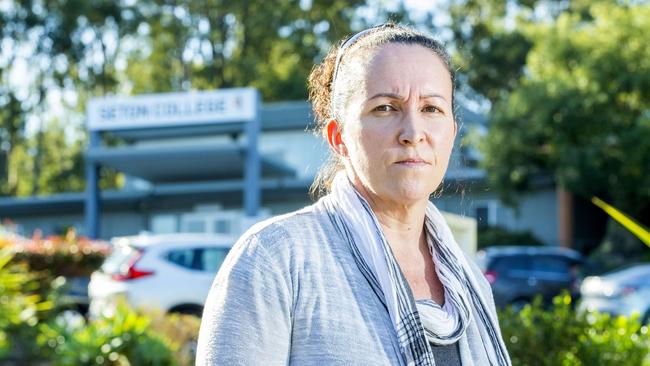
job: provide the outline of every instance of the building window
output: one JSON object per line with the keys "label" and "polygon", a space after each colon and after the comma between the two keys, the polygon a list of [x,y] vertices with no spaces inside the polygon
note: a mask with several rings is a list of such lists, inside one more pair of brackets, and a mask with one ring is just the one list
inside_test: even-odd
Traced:
{"label": "building window", "polygon": [[205,233],[206,231],[205,225],[205,221],[189,220],[188,219],[185,223],[185,231],[191,233]]}
{"label": "building window", "polygon": [[174,233],[178,231],[178,221],[176,215],[171,214],[169,215],[158,215],[154,216],[151,220],[150,231],[155,234],[161,234]]}
{"label": "building window", "polygon": [[489,210],[487,206],[483,206],[479,207],[476,207],[475,212],[475,218],[477,221],[477,225],[481,227],[485,227],[488,226],[489,218]]}
{"label": "building window", "polygon": [[493,200],[487,201],[476,201],[474,204],[474,216],[477,221],[477,225],[480,227],[495,226],[497,223],[497,202]]}
{"label": "building window", "polygon": [[213,232],[219,234],[233,234],[232,223],[233,220],[229,219],[216,219],[213,223]]}

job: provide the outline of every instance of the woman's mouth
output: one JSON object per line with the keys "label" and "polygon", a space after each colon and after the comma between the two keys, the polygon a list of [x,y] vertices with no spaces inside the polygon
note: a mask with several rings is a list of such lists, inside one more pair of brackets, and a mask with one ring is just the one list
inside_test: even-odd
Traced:
{"label": "woman's mouth", "polygon": [[428,165],[430,164],[426,161],[422,159],[418,158],[411,158],[402,160],[396,162],[396,164],[404,166],[410,166],[414,167],[419,166]]}

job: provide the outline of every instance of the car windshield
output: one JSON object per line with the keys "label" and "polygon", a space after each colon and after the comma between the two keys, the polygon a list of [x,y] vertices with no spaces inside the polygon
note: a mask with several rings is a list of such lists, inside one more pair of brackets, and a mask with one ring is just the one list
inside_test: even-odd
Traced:
{"label": "car windshield", "polygon": [[117,274],[125,272],[125,267],[127,267],[134,257],[138,255],[138,250],[128,245],[118,245],[113,248],[112,253],[108,256],[101,267],[101,271],[107,274]]}
{"label": "car windshield", "polygon": [[533,264],[533,270],[542,272],[557,273],[568,273],[570,270],[570,264],[568,259],[564,257],[558,256],[542,255],[544,256],[540,256],[534,257]]}

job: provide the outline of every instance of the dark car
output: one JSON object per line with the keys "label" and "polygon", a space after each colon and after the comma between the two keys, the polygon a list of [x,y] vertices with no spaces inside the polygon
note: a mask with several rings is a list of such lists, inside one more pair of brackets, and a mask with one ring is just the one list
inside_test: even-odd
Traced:
{"label": "dark car", "polygon": [[558,295],[564,290],[569,291],[575,299],[579,294],[580,268],[584,262],[580,253],[566,248],[543,246],[497,246],[487,248],[477,253],[477,261],[491,285],[496,305],[500,307],[508,305],[520,306],[533,300],[537,295],[541,295],[545,302],[550,302],[554,296]]}

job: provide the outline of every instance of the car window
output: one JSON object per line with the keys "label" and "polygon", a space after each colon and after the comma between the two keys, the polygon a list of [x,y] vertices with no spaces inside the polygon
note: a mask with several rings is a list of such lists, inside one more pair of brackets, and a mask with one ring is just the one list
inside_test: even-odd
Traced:
{"label": "car window", "polygon": [[549,256],[544,255],[540,256],[536,256],[532,258],[533,270],[541,272],[559,273],[564,274],[569,273],[570,269],[570,265],[569,260],[563,257],[555,256]]}
{"label": "car window", "polygon": [[167,253],[166,258],[168,261],[185,268],[190,269],[216,273],[220,267],[228,252],[228,248],[188,248],[184,249],[172,250]]}
{"label": "car window", "polygon": [[225,248],[205,248],[202,251],[201,262],[200,269],[209,272],[217,272],[224,260],[229,250]]}
{"label": "car window", "polygon": [[528,257],[521,255],[510,255],[506,256],[498,257],[494,259],[490,270],[498,272],[503,272],[513,270],[529,270],[530,268],[528,261]]}
{"label": "car window", "polygon": [[198,269],[196,265],[195,266],[196,249],[190,248],[182,249],[172,250],[167,253],[166,258],[168,261],[188,269]]}

